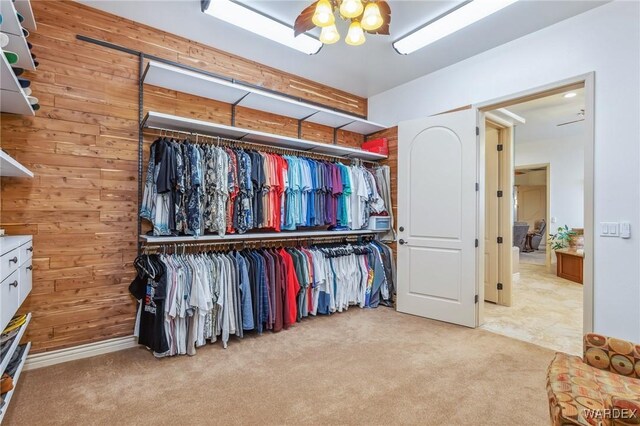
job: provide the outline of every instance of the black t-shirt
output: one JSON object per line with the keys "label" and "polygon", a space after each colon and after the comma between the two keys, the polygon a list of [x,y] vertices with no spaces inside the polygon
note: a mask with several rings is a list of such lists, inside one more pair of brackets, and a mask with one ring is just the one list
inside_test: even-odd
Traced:
{"label": "black t-shirt", "polygon": [[167,352],[169,348],[165,333],[164,322],[164,314],[167,285],[166,280],[166,270],[163,263],[157,257],[157,255],[143,256],[147,259],[140,261],[144,264],[145,260],[152,263],[153,267],[157,273],[153,279],[143,270],[138,270],[138,274],[129,287],[130,292],[136,299],[141,300],[142,307],[140,311],[140,322],[138,343],[146,346],[157,353],[162,353]]}

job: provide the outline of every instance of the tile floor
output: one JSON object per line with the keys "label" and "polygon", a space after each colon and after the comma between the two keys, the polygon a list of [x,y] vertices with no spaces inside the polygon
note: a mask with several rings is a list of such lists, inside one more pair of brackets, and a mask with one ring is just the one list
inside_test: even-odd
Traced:
{"label": "tile floor", "polygon": [[512,292],[513,303],[511,307],[500,306],[485,301],[484,322],[482,328],[495,333],[536,344],[551,349],[577,355],[582,354],[583,292],[582,285],[558,277],[541,265],[520,263],[520,279],[514,280]]}

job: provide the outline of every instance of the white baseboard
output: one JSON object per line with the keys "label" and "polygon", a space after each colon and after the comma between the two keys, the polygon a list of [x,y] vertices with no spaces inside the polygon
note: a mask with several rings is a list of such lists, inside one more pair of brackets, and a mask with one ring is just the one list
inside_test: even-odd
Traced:
{"label": "white baseboard", "polygon": [[137,339],[134,335],[124,337],[111,339],[48,352],[34,354],[28,356],[24,368],[26,371],[49,366],[70,361],[86,358],[118,351],[131,348],[138,346]]}

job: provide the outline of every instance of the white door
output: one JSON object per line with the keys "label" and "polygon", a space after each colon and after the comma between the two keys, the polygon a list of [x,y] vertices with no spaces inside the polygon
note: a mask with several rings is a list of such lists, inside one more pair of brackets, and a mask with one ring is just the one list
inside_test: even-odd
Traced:
{"label": "white door", "polygon": [[398,270],[398,292],[397,307],[398,311],[471,327],[477,326],[477,274],[478,262],[477,253],[478,201],[476,187],[477,177],[478,151],[476,131],[476,109],[470,109],[407,122],[399,123],[398,172],[398,209],[399,223]]}

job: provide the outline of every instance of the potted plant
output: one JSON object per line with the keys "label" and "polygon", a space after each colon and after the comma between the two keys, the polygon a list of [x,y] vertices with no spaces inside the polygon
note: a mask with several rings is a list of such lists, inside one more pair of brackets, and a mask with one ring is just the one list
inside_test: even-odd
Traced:
{"label": "potted plant", "polygon": [[563,249],[570,246],[574,238],[577,234],[573,229],[569,229],[567,225],[565,225],[558,228],[557,233],[553,234],[550,234],[549,241],[552,250],[558,250]]}

